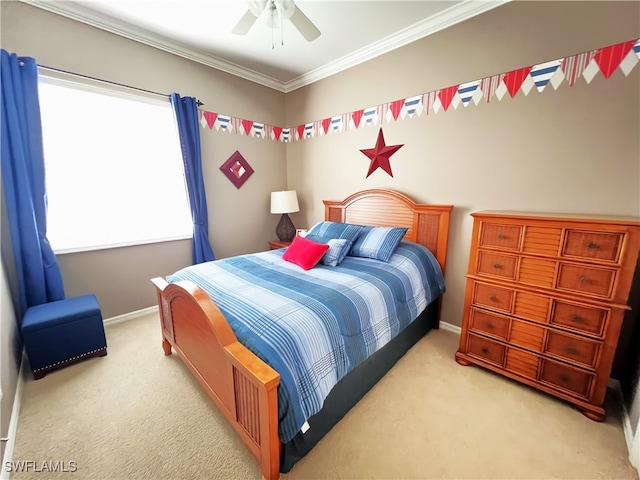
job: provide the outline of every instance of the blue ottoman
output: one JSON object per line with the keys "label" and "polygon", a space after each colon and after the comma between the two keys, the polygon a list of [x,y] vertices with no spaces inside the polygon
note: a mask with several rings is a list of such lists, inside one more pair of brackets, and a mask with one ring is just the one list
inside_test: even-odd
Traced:
{"label": "blue ottoman", "polygon": [[22,337],[33,375],[35,379],[43,378],[49,371],[89,357],[107,355],[107,348],[103,320],[97,298],[93,295],[85,295],[39,305],[28,308],[23,318],[21,329]]}

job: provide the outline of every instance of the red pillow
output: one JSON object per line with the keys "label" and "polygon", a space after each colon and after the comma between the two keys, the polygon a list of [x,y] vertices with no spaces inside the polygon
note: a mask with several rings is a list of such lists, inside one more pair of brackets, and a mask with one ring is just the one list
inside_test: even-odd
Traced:
{"label": "red pillow", "polygon": [[308,270],[314,267],[320,260],[329,248],[329,245],[312,241],[300,236],[295,236],[293,241],[283,254],[282,258],[301,267],[305,270]]}

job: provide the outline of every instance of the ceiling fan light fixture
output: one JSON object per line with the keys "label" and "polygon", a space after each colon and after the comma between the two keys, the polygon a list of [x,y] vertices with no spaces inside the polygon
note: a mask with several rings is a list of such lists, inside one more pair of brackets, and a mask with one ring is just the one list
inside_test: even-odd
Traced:
{"label": "ceiling fan light fixture", "polygon": [[296,6],[293,0],[272,0],[276,7],[279,11],[283,20],[290,19],[293,15],[296,9]]}
{"label": "ceiling fan light fixture", "polygon": [[280,28],[282,21],[278,14],[273,10],[265,9],[261,15],[260,14],[259,20],[265,25],[272,29],[276,28]]}
{"label": "ceiling fan light fixture", "polygon": [[260,17],[265,10],[270,0],[247,0],[248,8],[252,14],[256,17]]}
{"label": "ceiling fan light fixture", "polygon": [[291,0],[267,0],[266,4],[259,16],[263,23],[272,28],[280,28],[283,22],[291,18],[295,12],[296,8],[295,3]]}

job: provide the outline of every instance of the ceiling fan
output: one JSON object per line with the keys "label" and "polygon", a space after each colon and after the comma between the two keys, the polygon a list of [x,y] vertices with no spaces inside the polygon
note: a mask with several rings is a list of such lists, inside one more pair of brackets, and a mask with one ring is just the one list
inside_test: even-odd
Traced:
{"label": "ceiling fan", "polygon": [[269,26],[272,28],[280,28],[285,20],[289,20],[307,41],[312,41],[319,37],[321,33],[317,28],[292,0],[248,0],[248,9],[232,30],[232,34],[242,35],[246,35],[258,18],[260,18]]}

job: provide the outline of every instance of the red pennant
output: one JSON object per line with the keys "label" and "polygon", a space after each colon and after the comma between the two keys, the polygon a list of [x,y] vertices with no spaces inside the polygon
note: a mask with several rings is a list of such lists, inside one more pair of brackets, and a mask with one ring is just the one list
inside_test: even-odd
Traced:
{"label": "red pennant", "polygon": [[217,113],[209,112],[204,110],[203,115],[205,119],[209,128],[212,129],[217,118]]}
{"label": "red pennant", "polygon": [[397,100],[389,104],[389,107],[392,113],[394,120],[398,120],[397,119],[404,105],[405,100],[403,99],[401,100]]}
{"label": "red pennant", "polygon": [[531,71],[532,67],[527,67],[509,72],[503,77],[503,80],[512,99],[517,93],[524,81]]}
{"label": "red pennant", "polygon": [[325,134],[327,134],[329,127],[331,123],[331,118],[326,118],[321,121],[321,124]]}
{"label": "red pennant", "polygon": [[634,45],[634,41],[628,41],[604,48],[601,49],[596,53],[594,58],[605,78],[609,78],[613,73]]}
{"label": "red pennant", "polygon": [[446,112],[450,105],[453,98],[457,91],[459,86],[455,85],[441,90],[438,92],[438,96],[443,107]]}
{"label": "red pennant", "polygon": [[244,120],[243,118],[242,123],[242,125],[246,134],[246,135],[250,135],[251,130],[253,126],[253,122],[249,120]]}
{"label": "red pennant", "polygon": [[297,128],[298,138],[301,139],[303,138],[304,131],[305,127],[305,125],[300,125],[295,128]]}
{"label": "red pennant", "polygon": [[355,127],[358,128],[359,126],[359,124],[363,116],[364,110],[365,109],[352,112],[352,117]]}
{"label": "red pennant", "polygon": [[280,138],[282,131],[282,127],[274,126],[273,126],[272,130],[274,134],[276,140],[280,140]]}

